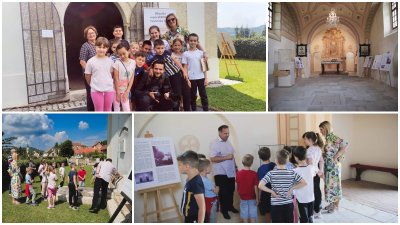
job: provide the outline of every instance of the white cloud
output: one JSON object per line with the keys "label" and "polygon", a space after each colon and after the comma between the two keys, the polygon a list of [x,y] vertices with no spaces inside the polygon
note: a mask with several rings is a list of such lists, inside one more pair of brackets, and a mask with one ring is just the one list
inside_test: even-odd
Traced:
{"label": "white cloud", "polygon": [[19,136],[18,138],[13,141],[13,145],[17,147],[26,147],[27,145],[31,145],[32,142],[31,141],[29,137],[27,136]]}
{"label": "white cloud", "polygon": [[80,130],[84,130],[89,128],[89,124],[87,122],[81,121],[80,120],[78,127]]}
{"label": "white cloud", "polygon": [[46,116],[48,115],[40,114],[4,114],[3,117],[3,125],[2,123],[3,132],[8,136],[38,135],[38,136],[43,134],[52,129],[54,122]]}
{"label": "white cloud", "polygon": [[53,136],[49,134],[44,134],[39,137],[44,141],[52,142],[54,145],[56,141],[57,142],[62,142],[68,139],[68,135],[67,135],[66,131],[62,131],[60,132],[56,132]]}

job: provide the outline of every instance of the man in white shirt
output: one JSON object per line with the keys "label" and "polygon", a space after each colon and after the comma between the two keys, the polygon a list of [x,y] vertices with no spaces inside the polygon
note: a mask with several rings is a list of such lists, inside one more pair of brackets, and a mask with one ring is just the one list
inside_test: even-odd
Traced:
{"label": "man in white shirt", "polygon": [[232,144],[228,141],[229,135],[229,128],[227,125],[223,125],[218,128],[219,138],[211,144],[211,151],[210,158],[213,163],[213,171],[215,183],[219,188],[219,196],[221,207],[221,211],[225,219],[230,219],[230,215],[228,214],[228,210],[234,213],[238,213],[239,211],[233,207],[233,195],[235,190],[235,186],[236,166],[234,158],[234,150]]}
{"label": "man in white shirt", "polygon": [[[94,193],[92,201],[92,205],[90,209],[89,208],[89,212],[93,213],[97,213],[100,209],[105,209],[107,204],[106,202],[108,187],[109,182],[111,181],[111,177],[112,175],[117,173],[117,171],[113,164],[112,165],[112,161],[109,157],[105,162],[100,162],[97,167],[96,172],[94,186]],[[100,203],[98,202],[100,191],[101,188],[101,198]]]}
{"label": "man in white shirt", "polygon": [[59,187],[59,188],[63,187],[64,183],[65,174],[65,170],[64,165],[65,167],[64,163],[62,163],[60,169],[59,168],[59,173],[61,181]]}

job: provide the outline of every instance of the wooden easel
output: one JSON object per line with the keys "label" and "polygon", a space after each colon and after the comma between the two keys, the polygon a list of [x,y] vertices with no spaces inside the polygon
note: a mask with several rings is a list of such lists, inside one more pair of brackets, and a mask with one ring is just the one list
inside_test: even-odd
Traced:
{"label": "wooden easel", "polygon": [[[183,222],[182,218],[180,214],[179,208],[174,195],[173,192],[173,188],[174,188],[179,185],[178,183],[176,184],[171,184],[160,186],[139,191],[139,194],[143,194],[144,204],[144,211],[143,215],[144,219],[144,223],[148,223],[148,216],[154,214],[158,215],[157,216],[157,222],[161,222],[161,214],[162,212],[170,210],[175,209],[176,212],[178,216],[180,222]],[[171,197],[173,202],[173,206],[168,207],[164,208],[161,201],[161,192],[164,190],[168,190],[168,192]],[[156,193],[155,198],[156,210],[154,211],[148,212],[148,198],[149,194],[154,192]],[[154,136],[150,131],[146,131],[145,135],[144,133],[144,138],[153,138]]]}
{"label": "wooden easel", "polygon": [[[139,191],[139,194],[143,194],[144,204],[144,211],[143,215],[144,219],[144,223],[148,223],[148,216],[154,214],[158,215],[157,216],[157,222],[161,222],[161,214],[162,212],[175,209],[179,219],[179,222],[183,222],[182,218],[180,214],[179,208],[177,203],[173,192],[173,188],[174,188],[180,184],[168,184],[170,185],[166,185],[152,188]],[[168,190],[169,194],[171,197],[173,202],[173,206],[167,207],[164,208],[161,201],[161,192],[164,190]],[[156,210],[154,211],[149,212],[148,209],[148,195],[153,192],[157,193],[156,194],[155,199],[156,206]]]}
{"label": "wooden easel", "polygon": [[[233,52],[230,47],[226,40],[225,39],[224,35],[221,32],[222,44],[221,55],[220,60],[225,59],[225,65],[227,70],[228,76],[230,75],[228,67],[228,65],[233,65],[234,65],[238,73],[238,77],[240,77],[240,73],[238,69],[236,61],[235,61]],[[227,62],[227,60],[229,60],[229,64]]]}

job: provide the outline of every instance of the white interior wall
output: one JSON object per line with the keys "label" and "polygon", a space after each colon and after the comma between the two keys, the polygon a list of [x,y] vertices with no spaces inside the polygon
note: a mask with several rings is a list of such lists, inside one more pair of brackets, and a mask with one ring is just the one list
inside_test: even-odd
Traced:
{"label": "white interior wall", "polygon": [[[376,115],[366,114],[360,115],[334,114],[332,120],[333,128],[334,132],[340,137],[347,140],[350,144],[343,163],[342,164],[342,180],[355,178],[356,174],[355,169],[351,169],[349,165],[358,163],[375,166],[398,168],[398,125],[397,115]],[[393,175],[389,173],[373,171],[365,171],[362,175],[363,180],[386,184],[388,185],[397,186],[398,184],[397,178]]]}
{"label": "white interior wall", "polygon": [[24,52],[22,30],[21,25],[20,4],[17,2],[7,2],[2,4],[2,30],[4,31],[2,37],[2,55],[3,59],[2,68],[2,108],[15,107],[27,105],[28,103],[26,80]]}
{"label": "white interior wall", "polygon": [[[382,54],[389,51],[397,55],[398,38],[398,34],[397,30],[390,32],[387,27],[390,26],[391,19],[390,16],[390,9],[386,8],[390,6],[390,2],[386,2],[381,4],[375,15],[371,28],[370,40],[371,48],[371,55],[373,56]],[[380,79],[389,85],[391,83],[391,87],[398,87],[398,70],[397,72],[398,65],[397,56],[394,56],[393,65],[389,73],[385,71],[379,71],[380,77],[377,70],[372,70],[372,76],[376,79]],[[390,83],[389,81],[389,75],[390,73]]]}

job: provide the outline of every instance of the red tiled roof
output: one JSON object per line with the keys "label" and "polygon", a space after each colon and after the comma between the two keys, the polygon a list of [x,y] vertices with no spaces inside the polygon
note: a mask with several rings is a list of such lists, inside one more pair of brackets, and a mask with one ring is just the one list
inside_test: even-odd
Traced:
{"label": "red tiled roof", "polygon": [[74,154],[85,154],[93,152],[97,151],[95,150],[97,149],[89,148],[80,148],[82,149],[78,149],[74,150]]}

